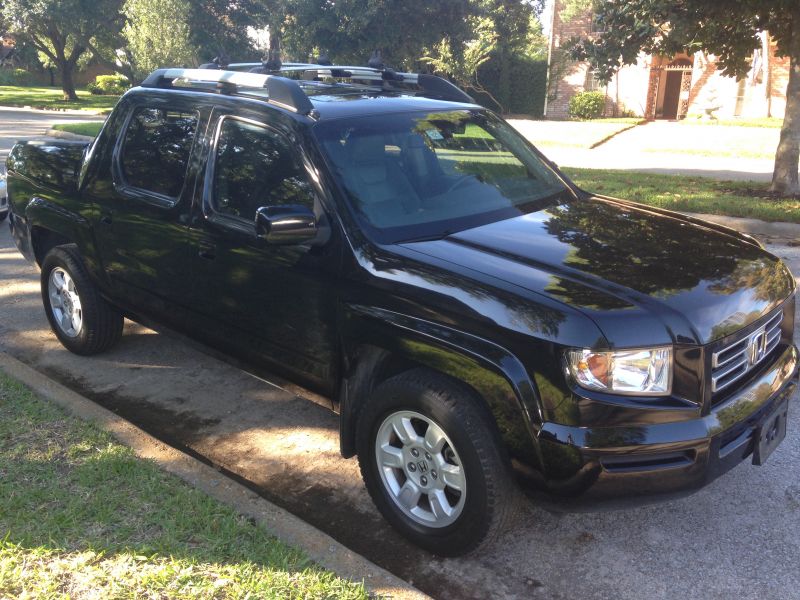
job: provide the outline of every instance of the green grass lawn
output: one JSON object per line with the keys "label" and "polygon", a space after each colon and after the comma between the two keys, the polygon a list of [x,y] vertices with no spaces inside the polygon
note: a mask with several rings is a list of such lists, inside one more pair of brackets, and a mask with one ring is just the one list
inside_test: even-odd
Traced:
{"label": "green grass lawn", "polygon": [[19,384],[0,374],[0,598],[367,598],[364,586],[344,580],[310,562],[303,554],[279,542],[261,527],[132,453],[92,425],[65,414],[61,409],[39,398]]}
{"label": "green grass lawn", "polygon": [[76,102],[64,101],[60,88],[37,87],[0,86],[0,106],[11,106],[15,107],[30,106],[34,108],[54,109],[89,110],[95,111],[100,110],[109,110],[113,108],[119,98],[118,96],[107,96],[93,95],[84,90],[76,91],[80,99]]}
{"label": "green grass lawn", "polygon": [[53,129],[72,133],[82,135],[94,137],[98,135],[103,125],[103,122],[79,122],[75,123],[57,124],[53,126]]}
{"label": "green grass lawn", "polygon": [[690,115],[680,121],[681,124],[692,125],[707,125],[748,127],[765,128],[781,128],[783,124],[783,119],[774,117],[764,118],[746,118],[742,117],[736,118],[725,118],[714,120],[706,118],[702,118],[696,115]]}
{"label": "green grass lawn", "polygon": [[768,221],[784,221],[800,223],[800,198],[790,199],[775,199],[768,194],[768,183],[752,182],[724,181],[709,178],[655,174],[637,172],[568,168],[563,171],[580,186],[588,191],[630,200],[677,211],[703,213],[762,219]]}

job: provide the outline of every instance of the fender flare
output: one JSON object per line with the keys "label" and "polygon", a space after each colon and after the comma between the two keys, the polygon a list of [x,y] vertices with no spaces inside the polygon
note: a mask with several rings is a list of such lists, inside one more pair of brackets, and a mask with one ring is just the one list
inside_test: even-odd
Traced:
{"label": "fender flare", "polygon": [[541,406],[535,384],[520,361],[511,352],[489,340],[443,325],[385,309],[360,305],[347,305],[344,316],[348,337],[344,342],[346,376],[340,394],[340,442],[342,455],[347,457],[355,455],[355,431],[358,415],[375,384],[405,369],[422,366],[442,373],[469,385],[484,400],[510,456],[537,470],[543,469],[537,438],[542,422]]}

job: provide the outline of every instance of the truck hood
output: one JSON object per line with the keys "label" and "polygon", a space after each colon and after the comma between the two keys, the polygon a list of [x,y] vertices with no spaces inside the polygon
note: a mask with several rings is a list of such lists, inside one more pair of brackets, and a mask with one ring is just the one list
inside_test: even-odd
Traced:
{"label": "truck hood", "polygon": [[[595,197],[561,204],[524,215],[459,232],[437,240],[404,243],[406,248],[496,277],[558,300],[585,313],[596,322],[612,345],[639,345],[644,343],[642,327],[649,329],[644,337],[655,343],[670,342],[705,344],[734,332],[774,309],[792,294],[795,285],[792,275],[779,259],[734,232],[725,233],[716,226],[611,199]],[[654,317],[664,325],[659,331],[652,329]]]}

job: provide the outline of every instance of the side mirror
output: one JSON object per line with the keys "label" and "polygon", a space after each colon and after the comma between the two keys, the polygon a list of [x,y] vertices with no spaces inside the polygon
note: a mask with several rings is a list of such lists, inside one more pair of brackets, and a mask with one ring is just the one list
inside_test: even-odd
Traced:
{"label": "side mirror", "polygon": [[287,245],[307,242],[315,238],[317,234],[316,216],[309,208],[299,205],[286,205],[282,206],[268,206],[257,208],[255,220],[256,235],[271,244],[280,244]]}

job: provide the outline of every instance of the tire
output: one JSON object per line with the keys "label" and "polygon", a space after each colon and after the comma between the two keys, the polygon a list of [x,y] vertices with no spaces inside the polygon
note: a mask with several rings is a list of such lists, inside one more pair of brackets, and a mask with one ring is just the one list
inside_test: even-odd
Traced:
{"label": "tire", "polygon": [[81,258],[76,246],[71,244],[56,247],[49,251],[42,263],[41,276],[41,291],[46,314],[52,330],[64,347],[78,355],[93,355],[107,350],[118,342],[122,334],[123,316],[101,297],[97,288],[90,278]]}
{"label": "tire", "polygon": [[1,213],[0,214],[0,222],[3,222],[7,217],[9,213],[9,211],[7,210]]}
{"label": "tire", "polygon": [[[438,555],[459,556],[492,543],[502,531],[513,512],[517,492],[495,428],[488,411],[470,388],[443,375],[423,369],[415,369],[389,379],[375,389],[358,418],[356,434],[357,451],[361,473],[373,502],[391,525],[416,544]],[[417,500],[414,488],[422,492]],[[404,430],[405,441],[397,434]]]}

